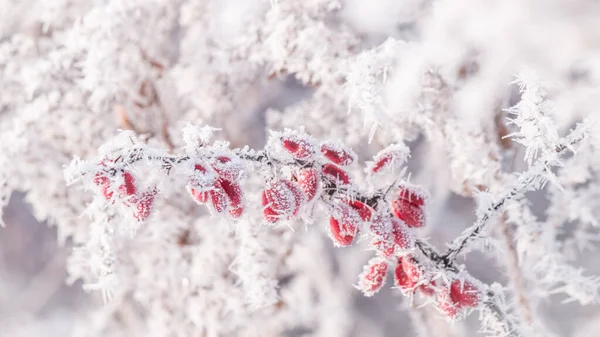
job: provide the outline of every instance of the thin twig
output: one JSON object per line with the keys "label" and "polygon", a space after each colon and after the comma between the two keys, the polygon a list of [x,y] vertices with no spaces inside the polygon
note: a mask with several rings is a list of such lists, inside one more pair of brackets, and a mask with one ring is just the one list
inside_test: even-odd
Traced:
{"label": "thin twig", "polygon": [[[483,214],[478,217],[473,226],[469,227],[450,244],[449,248],[442,258],[446,265],[451,265],[458,255],[465,250],[468,245],[475,241],[486,228],[490,220],[503,211],[508,201],[522,199],[524,193],[528,191],[533,183],[537,181],[555,165],[555,156],[538,162],[527,172],[521,175],[515,184],[501,197],[489,207]],[[559,156],[563,155],[572,147],[586,138],[586,133],[573,133],[568,137],[554,150],[554,155]]]}

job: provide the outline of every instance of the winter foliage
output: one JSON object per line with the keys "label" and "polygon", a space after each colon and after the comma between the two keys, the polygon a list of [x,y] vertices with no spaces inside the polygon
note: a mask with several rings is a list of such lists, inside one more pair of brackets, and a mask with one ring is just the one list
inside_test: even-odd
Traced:
{"label": "winter foliage", "polygon": [[[599,4],[589,1],[363,0],[180,0],[24,1],[0,0],[0,216],[13,196],[22,192],[37,220],[51,225],[67,253],[66,282],[87,291],[86,302],[63,313],[69,335],[78,336],[447,336],[593,336],[597,329],[600,276],[595,249],[599,241],[600,143],[600,55]],[[36,315],[0,310],[9,335],[65,335]],[[13,283],[2,259],[0,269],[0,302],[10,302]],[[19,225],[7,220],[0,233],[7,232]]]}

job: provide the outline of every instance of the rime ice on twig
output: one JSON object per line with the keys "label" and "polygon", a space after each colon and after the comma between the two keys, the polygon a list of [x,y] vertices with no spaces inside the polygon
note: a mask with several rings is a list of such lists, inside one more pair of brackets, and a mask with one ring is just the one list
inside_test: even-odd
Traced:
{"label": "rime ice on twig", "polygon": [[449,244],[448,249],[443,258],[446,263],[450,263],[472,243],[483,237],[487,226],[504,210],[506,203],[510,200],[517,200],[523,198],[525,192],[541,188],[547,180],[552,180],[553,175],[551,171],[552,167],[558,165],[558,159],[568,151],[574,151],[574,147],[587,137],[587,125],[579,125],[566,137],[560,140],[554,151],[541,158],[526,172],[520,175],[515,183],[501,196],[491,201],[489,197],[480,203],[477,213],[477,221]]}

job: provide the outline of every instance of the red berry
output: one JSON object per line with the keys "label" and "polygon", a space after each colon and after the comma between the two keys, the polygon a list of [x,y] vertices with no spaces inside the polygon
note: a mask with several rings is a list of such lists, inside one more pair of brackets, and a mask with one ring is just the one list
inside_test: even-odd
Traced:
{"label": "red berry", "polygon": [[306,201],[306,196],[301,188],[297,183],[287,180],[282,180],[281,182],[286,185],[286,186],[293,195],[295,199],[295,205],[294,209],[291,216],[295,216],[304,202]]}
{"label": "red berry", "polygon": [[433,296],[435,293],[435,281],[431,280],[430,283],[431,284],[422,284],[418,287],[422,294],[426,295],[427,296]]}
{"label": "red berry", "polygon": [[425,222],[424,216],[424,212],[423,208],[407,201],[402,199],[397,199],[392,202],[392,210],[394,215],[399,219],[405,222],[408,227],[414,228],[423,227]]}
{"label": "red berry", "polygon": [[336,214],[330,217],[330,233],[335,245],[344,247],[350,245],[353,241],[359,229],[359,225],[361,221],[360,217],[356,211],[348,206],[343,204],[339,204],[336,210]]}
{"label": "red berry", "polygon": [[242,214],[244,209],[243,198],[243,192],[240,185],[224,179],[220,179],[219,182],[222,188],[227,196],[229,200],[229,212],[231,216],[235,218],[239,218]]}
{"label": "red berry", "polygon": [[440,311],[447,317],[454,318],[457,314],[461,308],[451,299],[449,294],[447,290],[441,292],[438,296],[437,301],[437,306]]}
{"label": "red berry", "polygon": [[196,203],[201,204],[210,202],[213,208],[217,213],[221,213],[226,210],[229,206],[229,198],[221,184],[220,181],[215,181],[212,186],[210,190],[202,190],[193,188],[188,184],[186,188]]}
{"label": "red berry", "polygon": [[363,221],[368,221],[370,220],[373,213],[373,209],[364,203],[360,201],[356,200],[346,199],[342,201],[351,207],[358,212],[359,216],[361,217]]}
{"label": "red berry", "polygon": [[425,192],[417,187],[410,187],[404,186],[399,189],[399,199],[406,201],[416,206],[423,206],[425,202]]}
{"label": "red berry", "polygon": [[213,189],[208,192],[213,208],[217,213],[221,213],[228,209],[229,205],[229,199],[225,191],[219,182],[215,182]]}
{"label": "red berry", "polygon": [[187,189],[188,191],[191,195],[194,200],[199,204],[203,204],[209,201],[209,192],[207,191],[199,191],[193,188],[191,188],[188,184]]}
{"label": "red berry", "polygon": [[244,166],[238,161],[231,157],[222,155],[214,158],[211,165],[216,172],[220,178],[232,181],[237,181]]}
{"label": "red berry", "polygon": [[363,273],[359,276],[359,280],[358,287],[366,296],[372,296],[381,289],[385,282],[386,276],[387,276],[388,266],[387,262],[385,260],[378,258],[373,258],[364,268]]}
{"label": "red berry", "polygon": [[310,159],[314,152],[313,145],[306,139],[302,139],[301,137],[292,135],[282,136],[280,139],[285,150],[286,150],[293,155],[295,159],[302,160],[306,160]]}
{"label": "red berry", "polygon": [[330,179],[342,184],[349,184],[350,180],[350,179],[347,173],[343,170],[335,165],[329,163],[322,166],[322,173],[326,175]]}
{"label": "red berry", "polygon": [[300,169],[297,176],[298,183],[300,187],[307,197],[307,201],[311,201],[315,196],[317,192],[318,188],[319,178],[319,173],[315,169],[309,168],[304,169]]}
{"label": "red berry", "polygon": [[112,198],[113,194],[113,193],[110,189],[110,182],[108,178],[101,173],[97,173],[94,179],[94,183],[98,186],[99,186],[103,195],[106,200],[110,200]]}
{"label": "red berry", "polygon": [[321,151],[324,156],[329,160],[334,163],[342,166],[346,166],[352,164],[355,160],[356,155],[352,152],[343,148],[343,147],[337,144],[333,143],[326,143],[321,146]]}
{"label": "red berry", "polygon": [[405,226],[397,220],[393,218],[378,215],[373,220],[370,227],[373,238],[371,243],[382,256],[386,257],[391,256],[399,252],[399,251],[411,249],[414,244],[414,241],[412,237],[408,232]]}
{"label": "red berry", "polygon": [[373,165],[371,168],[371,172],[376,173],[390,167],[399,171],[401,167],[405,162],[409,155],[409,149],[403,144],[393,144],[381,151],[375,156]]}
{"label": "red berry", "polygon": [[355,232],[351,226],[350,227],[348,223],[344,224],[340,224],[338,220],[333,217],[330,217],[330,231],[333,241],[339,246],[345,247],[351,245],[353,241],[355,236]]}
{"label": "red berry", "polygon": [[288,181],[284,180],[279,180],[273,183],[272,183],[263,191],[262,196],[263,213],[266,220],[273,223],[278,221],[281,218],[289,219],[297,213],[301,201],[297,197],[297,192],[292,190]]}
{"label": "red berry", "polygon": [[388,155],[381,158],[377,161],[375,163],[373,167],[372,168],[372,172],[375,173],[379,172],[382,169],[389,163],[392,159],[391,155]]}
{"label": "red berry", "polygon": [[133,176],[128,172],[123,172],[123,184],[121,184],[118,188],[119,192],[122,197],[131,196],[135,195],[136,193],[136,189]]}
{"label": "red berry", "polygon": [[459,280],[455,280],[451,283],[450,290],[450,297],[454,303],[461,307],[476,307],[480,302],[482,298],[482,294],[480,290],[472,283],[466,280],[462,282]]}
{"label": "red berry", "polygon": [[396,285],[405,293],[412,292],[420,280],[421,276],[420,270],[414,261],[409,257],[403,257],[398,259],[398,262],[395,271],[395,277]]}
{"label": "red berry", "polygon": [[145,221],[150,215],[152,211],[157,191],[156,189],[151,189],[151,190],[144,192],[140,198],[140,199],[136,200],[135,205],[136,207],[133,214],[134,218],[138,221],[141,222]]}
{"label": "red berry", "polygon": [[186,188],[194,200],[199,204],[203,204],[209,202],[210,194],[207,187],[211,186],[213,188],[215,187],[216,179],[217,178],[212,171],[210,171],[203,165],[199,164],[195,164],[194,167],[195,171],[195,175],[191,176],[188,184]]}

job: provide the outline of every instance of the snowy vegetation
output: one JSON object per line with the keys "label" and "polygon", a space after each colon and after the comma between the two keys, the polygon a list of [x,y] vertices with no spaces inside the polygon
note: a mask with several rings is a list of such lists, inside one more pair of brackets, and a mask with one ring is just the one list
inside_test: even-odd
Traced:
{"label": "snowy vegetation", "polygon": [[[67,282],[88,291],[88,303],[66,313],[73,336],[499,336],[592,336],[598,325],[599,274],[595,249],[600,235],[596,197],[600,191],[600,116],[596,110],[600,101],[600,5],[590,1],[445,0],[365,1],[307,0],[182,0],[24,1],[0,0],[0,215],[14,192],[23,192],[37,219],[56,228],[59,243],[68,248]],[[11,300],[7,292],[0,277],[0,301]],[[28,324],[46,326],[44,321],[31,317]],[[14,334],[23,333],[23,326],[7,329]]]}

